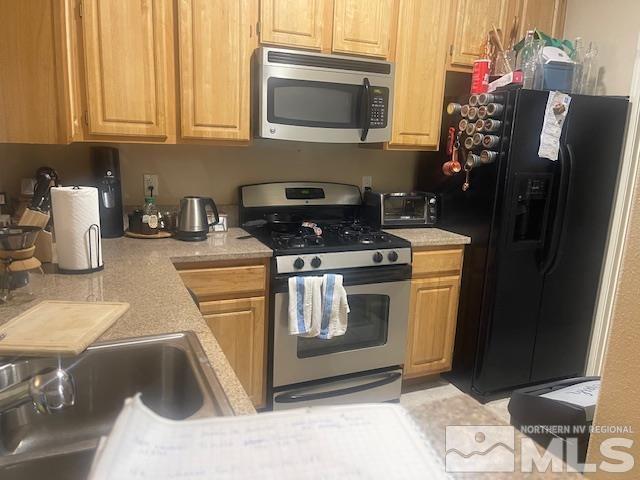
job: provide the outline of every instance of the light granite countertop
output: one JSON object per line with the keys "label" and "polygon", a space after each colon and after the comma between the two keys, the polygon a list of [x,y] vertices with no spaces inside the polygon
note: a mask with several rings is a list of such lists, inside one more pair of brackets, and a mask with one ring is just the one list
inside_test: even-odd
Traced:
{"label": "light granite countertop", "polygon": [[409,241],[413,247],[431,247],[451,245],[463,245],[471,243],[471,238],[466,236],[444,230],[428,227],[430,228],[419,228],[389,229],[385,231]]}
{"label": "light granite countertop", "polygon": [[211,233],[206,241],[193,243],[171,239],[147,240],[124,238],[103,240],[104,270],[93,274],[67,275],[52,273],[40,277],[35,274],[32,282],[35,298],[29,303],[0,306],[0,325],[42,300],[113,301],[128,302],[131,306],[128,312],[103,334],[100,341],[191,330],[196,334],[203,347],[236,415],[255,413],[255,409],[228,362],[217,341],[200,314],[174,267],[172,262],[193,261],[209,261],[251,258],[263,258],[272,256],[272,251],[255,238],[237,239],[248,234],[243,229],[231,228],[227,233]]}

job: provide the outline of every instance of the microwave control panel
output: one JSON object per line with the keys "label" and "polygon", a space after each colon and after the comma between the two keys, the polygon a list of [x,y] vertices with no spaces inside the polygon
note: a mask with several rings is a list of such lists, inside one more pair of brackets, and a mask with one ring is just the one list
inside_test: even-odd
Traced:
{"label": "microwave control panel", "polygon": [[371,101],[370,108],[370,128],[386,128],[388,121],[388,117],[389,89],[385,87],[372,86],[370,97]]}

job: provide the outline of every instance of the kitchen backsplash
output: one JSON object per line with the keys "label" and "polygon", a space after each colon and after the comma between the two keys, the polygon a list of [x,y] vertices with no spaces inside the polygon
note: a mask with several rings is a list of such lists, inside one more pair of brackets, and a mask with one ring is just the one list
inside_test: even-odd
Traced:
{"label": "kitchen backsplash", "polygon": [[[159,174],[158,204],[177,204],[180,198],[186,195],[212,196],[219,205],[238,204],[238,185],[271,181],[294,180],[331,181],[361,185],[363,175],[372,175],[374,189],[406,191],[414,188],[416,169],[420,156],[419,152],[385,151],[375,148],[364,148],[352,145],[321,144],[257,140],[249,147],[226,147],[195,145],[168,145],[122,144],[114,145],[120,152],[124,205],[135,205],[143,202],[143,173]],[[90,177],[89,144],[78,143],[69,145],[22,145],[0,144],[0,189],[15,197],[19,192],[20,179],[32,176],[39,166],[48,165],[58,170],[64,185],[88,183]]]}

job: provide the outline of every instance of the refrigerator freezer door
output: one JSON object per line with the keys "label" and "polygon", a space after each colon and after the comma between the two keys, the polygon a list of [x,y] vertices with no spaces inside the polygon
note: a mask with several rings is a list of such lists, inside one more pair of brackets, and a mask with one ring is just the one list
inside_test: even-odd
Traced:
{"label": "refrigerator freezer door", "polygon": [[481,324],[473,383],[473,392],[483,395],[527,384],[529,380],[531,361],[534,350],[540,301],[543,289],[543,276],[540,269],[540,262],[546,237],[549,213],[557,199],[558,165],[554,162],[538,157],[540,134],[548,93],[535,91],[521,91],[517,98],[512,131],[504,133],[511,135],[508,166],[501,215],[494,219],[492,234],[497,236],[495,258],[487,270],[483,310],[483,320]]}
{"label": "refrigerator freezer door", "polygon": [[561,232],[556,252],[545,276],[531,374],[531,383],[583,375],[585,367],[594,312],[615,194],[627,119],[628,101],[623,98],[574,96],[571,103],[563,145],[564,155],[571,165],[569,193]]}

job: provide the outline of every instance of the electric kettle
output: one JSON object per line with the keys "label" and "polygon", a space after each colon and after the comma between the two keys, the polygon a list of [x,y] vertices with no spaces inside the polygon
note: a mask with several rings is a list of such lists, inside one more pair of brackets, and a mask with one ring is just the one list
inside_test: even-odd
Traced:
{"label": "electric kettle", "polygon": [[[210,227],[218,223],[219,219],[218,211],[213,199],[206,197],[188,196],[181,199],[180,204],[178,226],[176,238],[186,241],[205,241]],[[210,207],[214,215],[214,222],[209,223],[207,215],[207,206]]]}

